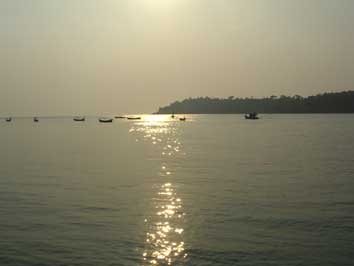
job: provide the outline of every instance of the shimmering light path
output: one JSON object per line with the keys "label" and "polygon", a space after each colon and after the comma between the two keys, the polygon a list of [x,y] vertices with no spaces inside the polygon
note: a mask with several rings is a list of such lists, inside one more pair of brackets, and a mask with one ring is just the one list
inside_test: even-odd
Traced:
{"label": "shimmering light path", "polygon": [[132,133],[136,133],[136,141],[144,140],[151,142],[155,149],[159,149],[161,153],[161,168],[158,181],[153,187],[156,191],[154,198],[152,198],[150,203],[155,210],[152,214],[145,218],[146,230],[145,249],[143,253],[143,265],[183,265],[188,255],[185,249],[185,243],[183,238],[185,213],[183,209],[183,201],[179,197],[177,192],[178,186],[173,182],[173,178],[176,173],[170,167],[169,162],[179,155],[184,156],[181,152],[181,144],[178,138],[179,131],[177,125],[178,119],[167,116],[144,116],[142,121],[134,124],[130,131]]}
{"label": "shimmering light path", "polygon": [[308,115],[269,115],[257,121],[244,120],[243,115],[188,115],[186,123],[167,116],[142,116],[141,121],[118,119],[110,124],[103,124],[90,117],[83,123],[76,123],[70,118],[41,118],[39,123],[34,123],[32,118],[17,118],[10,123],[0,122],[0,260],[0,266],[45,266],[60,265],[111,266],[115,265],[134,266],[172,265],[177,266],[228,266],[232,265],[273,266],[288,266],[309,265],[313,266],[354,265],[354,115]]}

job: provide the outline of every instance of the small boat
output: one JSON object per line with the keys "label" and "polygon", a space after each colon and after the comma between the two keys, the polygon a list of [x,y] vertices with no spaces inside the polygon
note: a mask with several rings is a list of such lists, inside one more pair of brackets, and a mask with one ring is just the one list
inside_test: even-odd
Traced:
{"label": "small boat", "polygon": [[179,118],[180,121],[186,121],[186,117],[182,117],[184,118]]}
{"label": "small boat", "polygon": [[255,120],[259,119],[258,114],[254,112],[252,113],[250,113],[245,115],[245,119],[254,120]]}
{"label": "small boat", "polygon": [[113,121],[113,119],[111,118],[99,118],[99,122],[102,123],[112,123]]}
{"label": "small boat", "polygon": [[39,119],[36,117],[34,117],[33,120],[35,122],[39,122]]}
{"label": "small boat", "polygon": [[127,117],[128,120],[139,120],[142,118],[140,117]]}
{"label": "small boat", "polygon": [[6,122],[11,122],[12,120],[11,116],[10,118],[9,116],[7,119],[6,117]]}
{"label": "small boat", "polygon": [[85,121],[85,117],[75,117],[72,119],[76,122],[81,122]]}
{"label": "small boat", "polygon": [[115,119],[125,119],[127,117],[123,116],[115,116]]}
{"label": "small boat", "polygon": [[175,114],[173,112],[171,116],[172,119],[175,118]]}

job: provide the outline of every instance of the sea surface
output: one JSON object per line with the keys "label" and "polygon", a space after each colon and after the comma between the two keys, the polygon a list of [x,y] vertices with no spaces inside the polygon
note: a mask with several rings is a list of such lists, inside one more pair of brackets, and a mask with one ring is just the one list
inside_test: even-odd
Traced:
{"label": "sea surface", "polygon": [[40,118],[37,124],[30,118],[14,118],[12,122],[0,121],[0,266],[93,266],[168,265],[183,266],[204,265],[217,266],[246,265],[299,266],[354,265],[354,115],[335,114],[309,115],[262,115],[259,121],[246,120],[240,115],[188,115],[185,122],[164,115],[146,116],[140,121],[116,120],[111,124],[98,123],[97,118],[92,117],[83,122],[75,122],[70,118]]}

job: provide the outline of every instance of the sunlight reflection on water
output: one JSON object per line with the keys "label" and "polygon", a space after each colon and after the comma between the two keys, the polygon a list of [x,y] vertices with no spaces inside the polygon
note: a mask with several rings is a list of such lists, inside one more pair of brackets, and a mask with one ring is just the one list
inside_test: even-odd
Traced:
{"label": "sunlight reflection on water", "polygon": [[[184,265],[183,260],[187,257],[183,235],[185,231],[183,227],[185,214],[183,208],[182,199],[177,196],[177,186],[173,182],[173,176],[175,173],[170,169],[166,160],[162,160],[161,171],[159,175],[161,179],[154,187],[156,191],[155,197],[151,200],[151,204],[154,211],[144,220],[147,229],[145,243],[145,249],[143,254],[143,265]],[[150,116],[144,116],[141,121],[135,123],[130,130],[131,133],[137,133],[136,137],[138,142],[141,139],[147,141],[151,141],[155,148],[161,150],[161,159],[165,158],[172,159],[175,154],[179,153],[182,145],[177,137],[178,133],[176,124],[178,120],[172,118],[171,116],[152,115]]]}

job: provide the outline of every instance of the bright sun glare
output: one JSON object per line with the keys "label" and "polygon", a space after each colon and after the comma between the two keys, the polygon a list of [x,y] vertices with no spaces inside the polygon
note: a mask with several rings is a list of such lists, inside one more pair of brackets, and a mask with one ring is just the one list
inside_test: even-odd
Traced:
{"label": "bright sun glare", "polygon": [[181,4],[182,0],[142,0],[142,1],[146,7],[156,10],[161,10],[161,11],[173,8],[175,8],[180,2]]}

